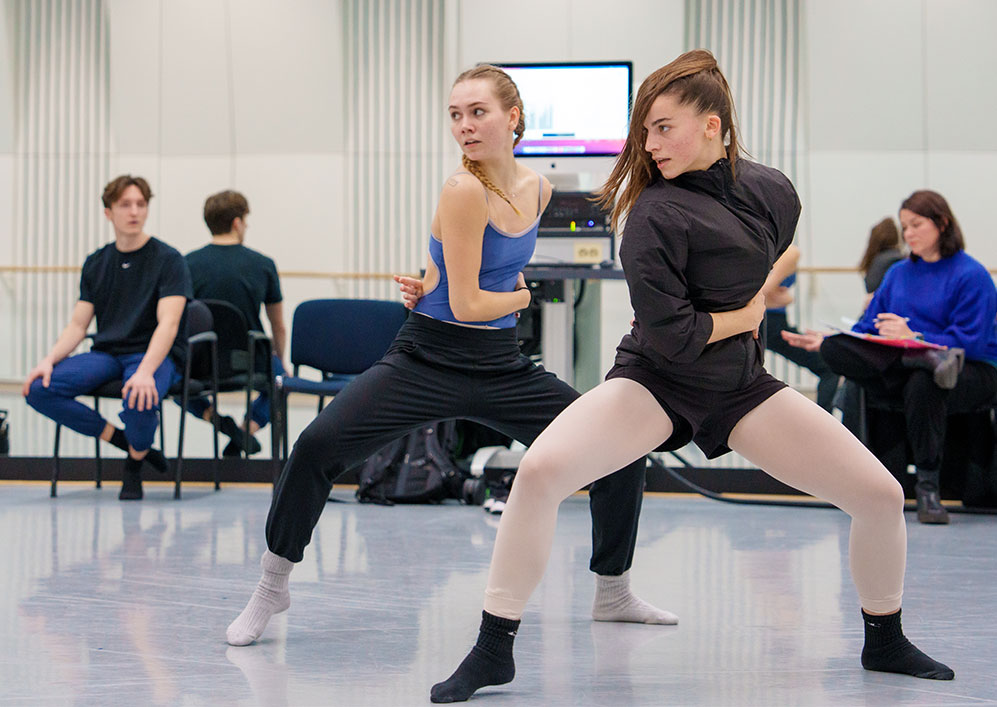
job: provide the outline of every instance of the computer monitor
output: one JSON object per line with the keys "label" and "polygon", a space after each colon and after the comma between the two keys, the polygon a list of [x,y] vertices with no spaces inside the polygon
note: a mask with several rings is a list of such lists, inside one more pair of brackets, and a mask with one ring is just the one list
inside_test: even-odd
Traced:
{"label": "computer monitor", "polygon": [[534,157],[602,156],[617,154],[623,149],[628,131],[632,82],[632,62],[499,63],[517,85],[524,104],[526,132],[514,151],[516,155]]}

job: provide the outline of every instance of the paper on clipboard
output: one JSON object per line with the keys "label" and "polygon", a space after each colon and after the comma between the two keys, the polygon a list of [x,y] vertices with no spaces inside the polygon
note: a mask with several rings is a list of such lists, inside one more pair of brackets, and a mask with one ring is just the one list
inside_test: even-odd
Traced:
{"label": "paper on clipboard", "polygon": [[863,340],[868,341],[886,346],[915,350],[931,349],[938,350],[947,350],[947,346],[935,344],[921,340],[915,339],[899,339],[886,337],[879,335],[856,332],[850,329],[844,329],[825,323],[826,326],[838,334],[842,334]]}

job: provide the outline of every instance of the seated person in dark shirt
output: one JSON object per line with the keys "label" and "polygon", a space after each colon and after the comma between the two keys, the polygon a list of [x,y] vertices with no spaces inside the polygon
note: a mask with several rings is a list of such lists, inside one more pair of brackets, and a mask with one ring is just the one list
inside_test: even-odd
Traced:
{"label": "seated person in dark shirt", "polygon": [[[164,454],[151,448],[158,422],[157,405],[180,375],[183,352],[183,317],[187,300],[191,295],[191,280],[184,259],[177,250],[144,232],[152,191],[144,178],[123,175],[108,183],[103,194],[104,214],[114,228],[115,240],[89,255],[82,268],[79,297],[69,322],[50,352],[30,371],[22,389],[29,405],[44,415],[84,435],[98,437],[127,452],[120,500],[142,499],[141,467],[144,460],[163,474],[169,469]],[[122,430],[105,420],[98,412],[74,399],[112,380],[123,380]],[[87,335],[87,328],[96,316],[97,329],[90,352],[70,355]]]}
{"label": "seated person in dark shirt", "polygon": [[865,288],[867,294],[864,302],[863,311],[868,305],[890,267],[904,258],[901,248],[901,237],[895,221],[888,216],[875,225],[871,230],[866,250],[859,264],[859,270],[862,275]]}
{"label": "seated person in dark shirt", "polygon": [[[282,296],[277,269],[272,259],[243,245],[249,212],[248,202],[242,194],[234,191],[223,191],[207,198],[204,208],[204,219],[212,235],[211,243],[188,254],[186,258],[192,276],[194,298],[223,300],[236,306],[243,314],[251,330],[263,331],[260,315],[261,304],[265,306],[273,337],[273,375],[283,375],[285,369],[282,363],[287,337],[283,313]],[[250,419],[244,422],[252,436],[270,422],[270,403],[268,394],[261,393],[252,404]],[[231,439],[223,452],[224,456],[238,456],[243,450],[243,431],[230,416],[219,418],[219,429]],[[215,412],[205,397],[189,402],[188,410],[209,422]],[[260,443],[251,436],[249,454],[260,451]]]}

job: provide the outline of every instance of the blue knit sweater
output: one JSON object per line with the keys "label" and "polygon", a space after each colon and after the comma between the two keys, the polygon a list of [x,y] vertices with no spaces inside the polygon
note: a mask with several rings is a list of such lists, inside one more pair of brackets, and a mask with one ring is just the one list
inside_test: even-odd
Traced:
{"label": "blue knit sweater", "polygon": [[922,333],[927,342],[965,349],[967,359],[997,364],[997,289],[987,269],[963,250],[954,255],[932,263],[921,260],[904,259],[890,268],[862,318],[852,329],[858,332],[878,334],[874,324],[876,316],[881,313],[892,313],[909,318],[908,325],[911,330]]}

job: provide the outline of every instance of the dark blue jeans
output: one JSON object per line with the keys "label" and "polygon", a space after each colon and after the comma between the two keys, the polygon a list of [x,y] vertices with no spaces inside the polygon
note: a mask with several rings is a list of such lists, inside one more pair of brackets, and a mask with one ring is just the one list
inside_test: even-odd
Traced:
{"label": "dark blue jeans", "polygon": [[[127,381],[135,372],[144,357],[144,353],[117,355],[93,351],[66,358],[55,365],[48,388],[44,387],[40,378],[33,381],[26,400],[31,407],[47,417],[84,435],[98,437],[107,425],[106,420],[94,409],[75,400],[77,396],[87,394],[105,383],[115,380]],[[119,417],[125,426],[125,435],[130,445],[138,452],[151,448],[159,421],[157,408],[141,411],[129,407],[124,400]],[[161,401],[170,387],[180,377],[172,360],[168,356],[154,374],[157,392]]]}

